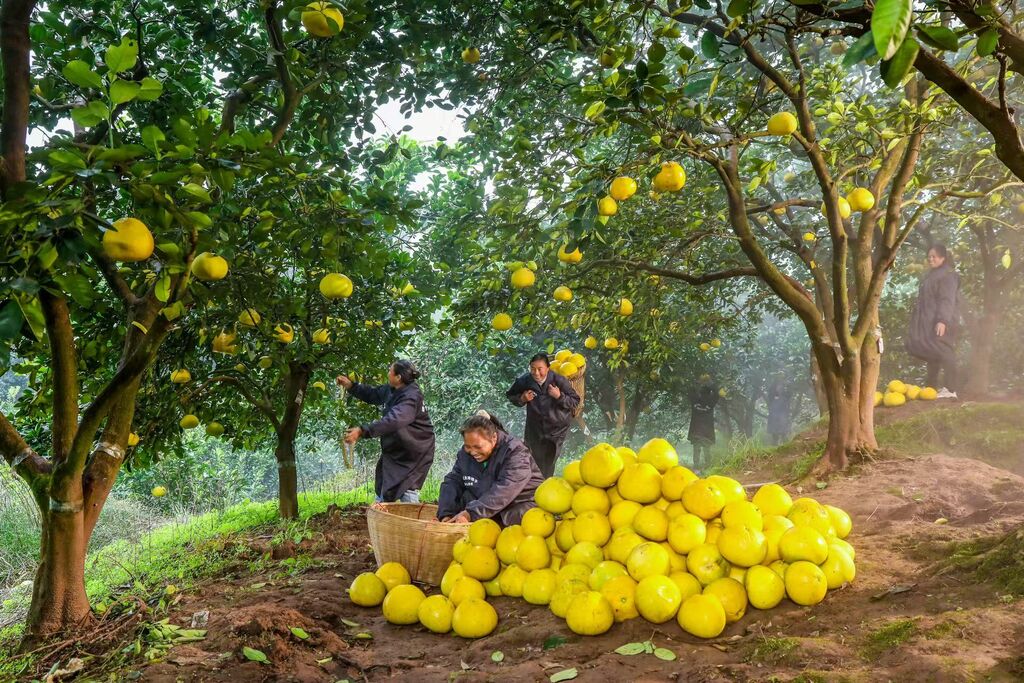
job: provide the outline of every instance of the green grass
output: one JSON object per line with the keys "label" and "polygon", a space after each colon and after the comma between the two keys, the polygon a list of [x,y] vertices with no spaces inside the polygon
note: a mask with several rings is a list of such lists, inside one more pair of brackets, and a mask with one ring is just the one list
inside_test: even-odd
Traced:
{"label": "green grass", "polygon": [[866,659],[875,660],[891,650],[895,649],[913,637],[917,632],[917,625],[915,621],[910,619],[904,619],[891,622],[874,631],[868,635],[860,652]]}
{"label": "green grass", "polygon": [[793,638],[762,637],[748,656],[748,661],[772,665],[777,665],[788,661],[800,644]]}
{"label": "green grass", "polygon": [[977,539],[945,546],[942,556],[949,558],[943,563],[947,566],[955,567],[972,574],[980,580],[990,582],[1006,591],[1012,596],[1024,596],[1024,529],[1018,529],[1005,535]]}

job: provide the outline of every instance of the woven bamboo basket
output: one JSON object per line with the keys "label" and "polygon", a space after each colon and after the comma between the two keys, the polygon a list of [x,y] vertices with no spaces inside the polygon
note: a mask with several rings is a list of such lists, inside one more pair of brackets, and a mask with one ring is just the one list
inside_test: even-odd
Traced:
{"label": "woven bamboo basket", "polygon": [[367,523],[370,540],[378,566],[391,561],[399,562],[407,569],[414,580],[432,585],[438,585],[452,560],[452,550],[455,543],[467,533],[469,524],[442,523],[436,520],[437,505],[414,503],[379,503],[367,508]]}
{"label": "woven bamboo basket", "polygon": [[585,386],[585,377],[586,365],[572,376],[567,377],[572,387],[576,391],[580,398],[579,402],[573,413],[573,417],[578,417],[582,414],[584,406]]}

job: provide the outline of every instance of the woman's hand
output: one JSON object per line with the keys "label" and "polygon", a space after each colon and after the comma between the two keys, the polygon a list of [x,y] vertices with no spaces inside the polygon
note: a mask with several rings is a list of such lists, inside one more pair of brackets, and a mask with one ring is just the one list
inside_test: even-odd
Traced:
{"label": "woman's hand", "polygon": [[362,431],[360,427],[353,427],[348,429],[346,433],[344,438],[344,442],[349,445],[355,444],[362,436]]}
{"label": "woman's hand", "polygon": [[548,393],[550,397],[557,400],[561,398],[561,392],[559,388],[553,383],[548,387]]}
{"label": "woman's hand", "polygon": [[338,384],[347,390],[351,389],[354,383],[348,376],[344,375],[339,375],[336,379],[337,384]]}
{"label": "woman's hand", "polygon": [[445,518],[441,520],[444,523],[467,523],[471,522],[469,513],[464,510],[463,511],[453,516]]}
{"label": "woman's hand", "polygon": [[946,324],[942,322],[938,322],[935,328],[935,332],[938,337],[942,337],[945,336],[946,330]]}

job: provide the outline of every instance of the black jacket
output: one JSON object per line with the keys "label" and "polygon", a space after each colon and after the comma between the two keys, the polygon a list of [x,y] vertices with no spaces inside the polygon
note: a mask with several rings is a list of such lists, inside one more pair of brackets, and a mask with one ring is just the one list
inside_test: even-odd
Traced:
{"label": "black jacket", "polygon": [[[910,320],[906,343],[906,348],[910,354],[924,360],[940,360],[948,356],[954,346],[959,325],[958,297],[959,285],[959,277],[955,270],[948,264],[943,265],[928,272],[921,281],[917,299]],[[940,321],[946,325],[946,334],[942,337],[936,336],[935,327]]]}
{"label": "black jacket", "polygon": [[367,403],[383,406],[381,419],[361,426],[364,438],[380,437],[382,455],[377,464],[375,478],[375,493],[385,501],[394,501],[406,491],[420,489],[426,478],[434,457],[435,445],[434,429],[424,405],[423,396],[418,386],[413,383],[395,390],[389,385],[373,386],[355,383],[350,390],[351,395]]}
{"label": "black jacket", "polygon": [[[574,390],[568,379],[554,372],[549,372],[543,386],[539,385],[529,373],[520,376],[506,393],[510,401],[518,407],[527,406],[527,412],[525,432],[527,442],[539,438],[555,441],[560,441],[564,439],[569,430],[574,411],[580,400],[578,393]],[[561,390],[561,398],[553,399],[547,392],[552,383]],[[526,390],[532,390],[537,394],[532,401],[524,402],[521,396]]]}
{"label": "black jacket", "polygon": [[442,519],[466,510],[473,521],[483,518],[497,518],[503,526],[518,523],[526,509],[534,506],[534,492],[543,481],[543,477],[530,452],[521,439],[500,431],[495,451],[488,460],[482,463],[478,462],[463,449],[458,452],[453,469],[446,476],[441,486],[438,507],[438,518]]}
{"label": "black jacket", "polygon": [[690,394],[691,408],[691,415],[688,436],[688,441],[702,440],[711,443],[715,443],[715,431],[714,408],[720,398],[717,387],[713,385],[701,385]]}

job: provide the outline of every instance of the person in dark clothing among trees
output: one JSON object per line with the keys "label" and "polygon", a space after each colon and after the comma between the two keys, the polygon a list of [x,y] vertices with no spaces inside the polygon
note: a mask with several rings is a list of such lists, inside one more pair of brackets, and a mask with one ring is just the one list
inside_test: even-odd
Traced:
{"label": "person in dark clothing among trees", "polygon": [[507,433],[499,420],[485,411],[480,411],[464,422],[461,428],[464,444],[457,455],[453,469],[446,476],[441,486],[438,505],[438,519],[444,522],[470,522],[485,518],[492,518],[504,527],[520,523],[526,511],[535,506],[534,493],[544,478],[529,450],[522,440]]}
{"label": "person in dark clothing among trees", "polygon": [[791,430],[791,400],[792,396],[786,383],[785,376],[781,373],[776,373],[768,386],[766,398],[768,411],[767,428],[771,445],[776,446],[781,445],[789,438]]}
{"label": "person in dark clothing among trees", "polygon": [[552,476],[572,419],[580,398],[568,379],[550,371],[550,362],[546,354],[538,353],[530,361],[529,372],[518,378],[506,394],[510,401],[518,407],[526,406],[527,411],[524,440],[545,478]]}
{"label": "person in dark clothing among trees", "polygon": [[434,429],[424,404],[423,396],[416,382],[421,374],[409,360],[396,360],[388,369],[388,384],[375,386],[358,383],[343,374],[336,381],[358,399],[367,403],[381,406],[382,416],[379,420],[348,429],[344,438],[345,444],[354,444],[361,438],[381,438],[381,456],[376,465],[374,486],[377,502],[418,502],[420,489],[426,478],[434,457],[435,447]]}
{"label": "person in dark clothing among trees", "polygon": [[700,377],[700,384],[690,393],[691,413],[688,438],[693,447],[694,469],[701,470],[710,464],[710,450],[716,439],[714,409],[720,397],[718,389],[712,381],[710,375],[705,374]]}
{"label": "person in dark clothing among trees", "polygon": [[[955,347],[958,330],[959,315],[958,308],[959,276],[945,246],[938,243],[929,248],[927,255],[930,269],[920,283],[918,295],[910,320],[906,344],[907,351],[912,355],[927,362],[927,386],[938,389],[938,398],[957,398],[958,378]],[[943,375],[944,385],[939,384],[940,371]]]}

